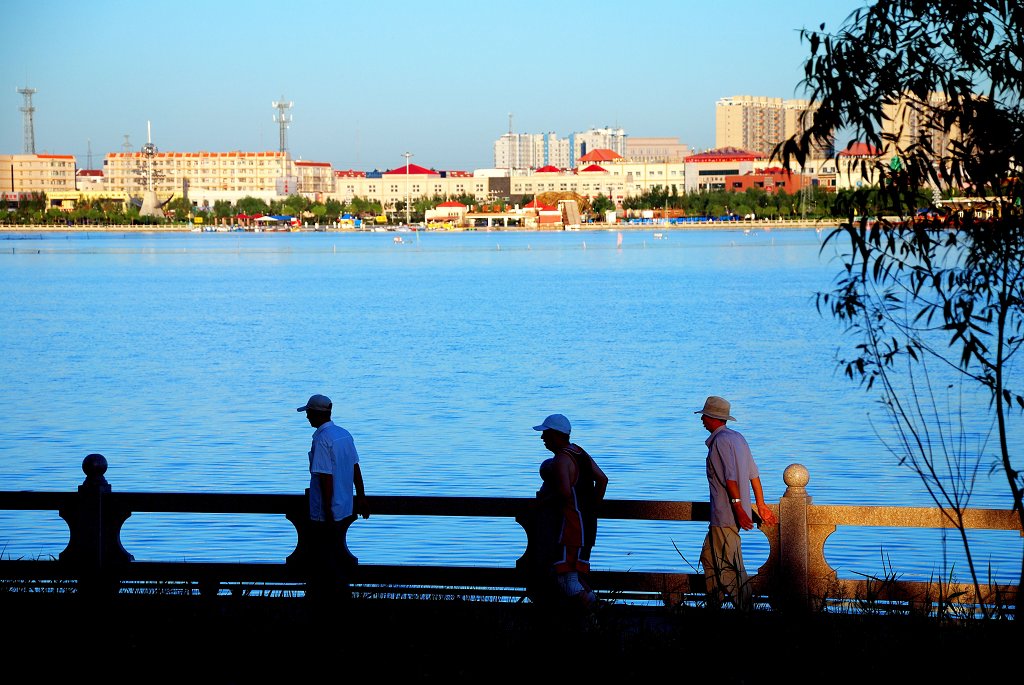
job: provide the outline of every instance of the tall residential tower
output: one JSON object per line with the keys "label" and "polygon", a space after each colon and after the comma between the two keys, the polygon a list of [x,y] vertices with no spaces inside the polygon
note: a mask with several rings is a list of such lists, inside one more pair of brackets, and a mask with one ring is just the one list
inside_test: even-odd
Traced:
{"label": "tall residential tower", "polygon": [[[716,148],[736,148],[769,155],[779,143],[803,130],[801,121],[803,116],[811,116],[818,105],[802,99],[788,99],[760,96],[739,95],[720,99],[716,104]],[[810,157],[827,157],[832,155],[832,141],[825,145],[819,145],[811,151]]]}

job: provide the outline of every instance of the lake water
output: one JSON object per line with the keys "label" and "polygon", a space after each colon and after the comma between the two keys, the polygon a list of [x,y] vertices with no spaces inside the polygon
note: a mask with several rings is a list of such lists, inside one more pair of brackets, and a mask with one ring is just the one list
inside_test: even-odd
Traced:
{"label": "lake water", "polygon": [[[573,420],[573,439],[592,453],[610,477],[609,499],[707,501],[705,433],[695,412],[710,393],[727,397],[759,464],[768,501],[777,502],[785,489],[781,473],[792,462],[807,465],[815,504],[932,505],[917,476],[900,466],[876,433],[888,434],[884,414],[871,397],[836,369],[837,351],[848,347],[837,324],[814,309],[814,294],[828,288],[840,265],[820,250],[822,235],[812,230],[752,230],[623,231],[619,247],[617,231],[406,233],[400,245],[391,233],[0,234],[0,476],[5,490],[72,491],[82,482],[81,460],[90,452],[105,454],[114,491],[301,493],[308,483],[306,454],[312,429],[295,409],[316,391],[333,397],[336,421],[354,433],[369,494],[532,497],[539,484],[538,466],[548,455],[532,426],[556,411]],[[514,565],[526,544],[522,530],[513,521],[373,517],[352,525],[349,547],[365,563]],[[280,561],[294,548],[294,529],[280,517],[135,514],[123,529],[123,546],[139,560]],[[955,532],[843,528],[828,540],[828,558],[844,578],[895,570],[906,578],[967,577]],[[695,566],[706,523],[604,522],[594,554],[595,569],[683,571]],[[0,512],[0,553],[16,558],[55,555],[67,545],[67,528],[54,512]],[[1017,582],[1022,550],[1019,534],[978,533],[974,552],[1000,582]],[[970,506],[1007,509],[1011,503],[1004,476],[987,472],[995,450],[984,418],[965,444],[986,454]],[[748,567],[756,568],[768,554],[762,535],[743,536]],[[968,397],[967,417],[987,417],[985,399]],[[1012,416],[1012,445],[1023,445],[1020,416]]]}

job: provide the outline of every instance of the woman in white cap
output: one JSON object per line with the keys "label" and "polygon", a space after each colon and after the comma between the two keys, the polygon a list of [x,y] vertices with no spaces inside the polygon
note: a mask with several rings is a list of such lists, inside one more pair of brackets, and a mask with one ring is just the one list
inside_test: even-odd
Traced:
{"label": "woman in white cap", "polygon": [[545,447],[555,455],[543,462],[540,471],[543,483],[537,494],[538,520],[543,523],[534,529],[538,545],[535,549],[549,563],[564,597],[580,601],[586,608],[592,605],[597,599],[586,580],[590,567],[590,553],[596,540],[597,522],[596,507],[605,495],[609,479],[596,462],[582,447],[570,442],[571,424],[563,414],[552,414],[534,429],[540,431]]}

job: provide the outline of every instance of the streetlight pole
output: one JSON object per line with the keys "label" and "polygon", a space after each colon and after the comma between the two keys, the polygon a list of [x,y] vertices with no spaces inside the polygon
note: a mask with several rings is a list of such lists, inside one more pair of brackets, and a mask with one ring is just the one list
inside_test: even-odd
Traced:
{"label": "streetlight pole", "polygon": [[409,177],[410,167],[409,160],[413,155],[409,151],[402,154],[406,160],[406,225],[409,226],[411,221],[410,216],[410,194]]}

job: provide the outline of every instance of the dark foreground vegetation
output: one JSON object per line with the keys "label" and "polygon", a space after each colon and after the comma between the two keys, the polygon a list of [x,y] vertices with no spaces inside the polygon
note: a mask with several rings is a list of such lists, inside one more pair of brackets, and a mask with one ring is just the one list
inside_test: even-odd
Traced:
{"label": "dark foreground vegetation", "polygon": [[587,616],[548,613],[529,603],[508,601],[481,602],[456,599],[354,599],[328,613],[300,597],[185,597],[126,595],[90,602],[71,594],[9,593],[0,596],[5,635],[0,670],[6,682],[61,682],[72,679],[92,682],[173,683],[255,683],[314,678],[332,681],[432,682],[515,681],[637,682],[649,678],[703,678],[715,683],[794,682],[975,682],[1012,664],[1023,637],[1013,621],[984,620],[946,623],[928,617],[813,614],[798,618],[766,610],[746,615],[697,607],[644,607],[610,604]]}

